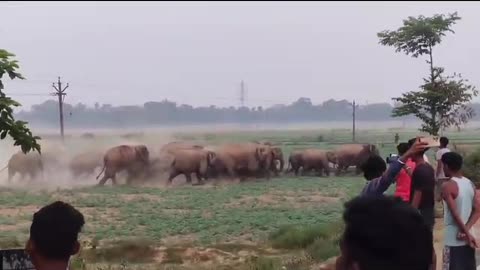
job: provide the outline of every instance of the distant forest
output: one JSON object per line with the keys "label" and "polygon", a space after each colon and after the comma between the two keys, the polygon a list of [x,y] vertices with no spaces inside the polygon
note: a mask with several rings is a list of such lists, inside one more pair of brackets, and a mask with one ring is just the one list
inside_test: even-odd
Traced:
{"label": "distant forest", "polygon": [[[267,108],[259,107],[250,108],[246,107],[217,107],[213,105],[206,107],[195,107],[166,100],[159,102],[147,102],[142,106],[114,106],[107,104],[102,105],[97,103],[92,108],[80,103],[76,105],[64,104],[65,122],[67,126],[76,127],[103,128],[107,127],[116,128],[121,127],[166,125],[209,123],[292,123],[332,121],[352,121],[352,103],[346,100],[337,101],[332,99],[319,104],[312,104],[311,99],[303,97],[288,105],[275,105]],[[22,111],[16,114],[18,118],[27,121],[36,126],[56,126],[58,122],[58,102],[54,100],[49,100],[37,105],[33,105],[31,111]],[[387,103],[375,103],[377,104],[361,105],[356,108],[356,119],[360,121],[379,121],[392,120],[391,113],[393,106]],[[480,104],[476,103],[471,105],[475,111],[480,112]],[[480,119],[479,114],[474,119]]]}

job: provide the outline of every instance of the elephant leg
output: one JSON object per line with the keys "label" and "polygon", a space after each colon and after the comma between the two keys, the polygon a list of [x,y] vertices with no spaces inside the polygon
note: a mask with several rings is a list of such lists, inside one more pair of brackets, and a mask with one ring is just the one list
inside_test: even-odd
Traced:
{"label": "elephant leg", "polygon": [[185,173],[186,181],[187,183],[191,184],[192,183],[191,174],[189,173]]}
{"label": "elephant leg", "polygon": [[195,174],[196,176],[198,185],[200,185],[204,184],[202,178],[201,173],[197,171]]}
{"label": "elephant leg", "polygon": [[[98,186],[104,186],[106,182],[110,177],[106,175],[104,175],[97,185]],[[114,176],[112,179],[112,182],[116,184],[116,181],[114,181]]]}
{"label": "elephant leg", "polygon": [[340,176],[341,175],[342,167],[343,169],[343,164],[339,163],[338,163],[336,171],[336,176]]}
{"label": "elephant leg", "polygon": [[303,168],[301,172],[301,176],[306,176],[308,171],[310,170],[310,167],[304,166],[303,167]]}
{"label": "elephant leg", "polygon": [[295,165],[294,167],[292,164],[292,169],[293,171],[295,176],[298,176],[299,171],[299,167]]}
{"label": "elephant leg", "polygon": [[[132,173],[130,172],[128,172],[126,182],[126,184],[130,186],[132,184],[133,178],[134,178]],[[112,180],[113,182],[113,179]]]}
{"label": "elephant leg", "polygon": [[179,172],[174,170],[175,171],[171,171],[168,179],[168,184],[171,184],[174,178],[178,176],[180,174]]}
{"label": "elephant leg", "polygon": [[10,169],[8,171],[8,183],[11,183],[12,180],[16,173],[16,172]]}

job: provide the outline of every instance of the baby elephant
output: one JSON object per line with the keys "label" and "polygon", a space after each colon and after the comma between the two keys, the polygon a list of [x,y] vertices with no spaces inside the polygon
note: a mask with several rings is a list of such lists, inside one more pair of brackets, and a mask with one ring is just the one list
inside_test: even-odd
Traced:
{"label": "baby elephant", "polygon": [[207,150],[201,149],[183,149],[172,152],[174,158],[170,168],[170,175],[168,181],[169,185],[175,177],[181,174],[185,175],[187,183],[191,183],[191,174],[195,173],[199,184],[203,184],[202,178],[208,181],[208,171],[212,165],[212,161],[215,157],[215,153]]}

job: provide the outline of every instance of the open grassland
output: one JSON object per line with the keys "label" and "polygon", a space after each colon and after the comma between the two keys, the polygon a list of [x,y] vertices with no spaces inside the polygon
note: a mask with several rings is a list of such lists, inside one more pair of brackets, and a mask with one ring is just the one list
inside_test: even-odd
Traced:
{"label": "open grassland", "polygon": [[[230,255],[217,255],[234,261],[253,252],[258,255],[274,255],[281,252],[272,248],[272,244],[268,236],[286,225],[328,225],[339,221],[343,202],[357,193],[364,183],[360,179],[348,178],[314,178],[306,177],[301,179],[287,178],[273,180],[269,182],[256,182],[241,184],[225,184],[217,186],[208,185],[200,187],[187,186],[174,188],[124,187],[85,188],[72,190],[60,190],[52,192],[7,190],[3,189],[0,193],[0,244],[2,248],[17,246],[26,240],[32,213],[41,206],[56,200],[62,200],[70,203],[76,207],[85,215],[87,222],[82,238],[88,246],[106,247],[124,242],[138,243],[139,247],[149,247],[154,248],[149,259],[161,263],[182,263],[197,259],[191,254],[193,247],[211,248]],[[282,242],[291,240],[278,240],[277,246],[287,245]],[[132,263],[140,258],[130,258]],[[107,254],[102,260],[109,261]],[[119,257],[110,259],[118,261]]]}
{"label": "open grassland", "polygon": [[[308,269],[338,252],[336,242],[342,227],[340,220],[344,202],[359,193],[365,182],[360,176],[328,177],[295,177],[286,175],[270,180],[249,181],[241,184],[224,181],[218,185],[190,186],[180,183],[170,187],[155,183],[132,187],[125,186],[96,188],[91,186],[96,180],[66,179],[70,176],[65,171],[48,178],[53,184],[47,189],[25,185],[15,188],[5,183],[5,172],[0,175],[3,184],[0,190],[0,248],[22,247],[28,235],[32,214],[43,205],[56,200],[66,201],[78,208],[86,216],[86,225],[82,234],[83,250],[73,261],[72,269]],[[286,157],[293,149],[311,148],[331,149],[341,144],[351,143],[351,132],[347,129],[329,130],[251,131],[181,132],[167,134],[144,133],[131,136],[96,134],[94,138],[82,138],[78,135],[67,138],[65,146],[70,156],[85,150],[116,145],[123,143],[144,143],[154,152],[164,143],[181,140],[193,141],[207,145],[216,145],[229,142],[268,141],[281,146]],[[417,135],[415,130],[362,130],[357,132],[357,142],[377,144],[383,157],[396,152],[393,138],[397,131],[402,142]],[[453,143],[468,145],[475,149],[480,143],[480,132],[472,130],[459,133],[447,133]],[[8,141],[1,141],[1,160],[3,165],[16,150],[10,147]],[[44,135],[44,143],[56,143],[55,139]],[[56,180],[62,180],[63,185],[56,185]],[[433,161],[433,152],[428,155]],[[166,179],[158,179],[159,184]]]}

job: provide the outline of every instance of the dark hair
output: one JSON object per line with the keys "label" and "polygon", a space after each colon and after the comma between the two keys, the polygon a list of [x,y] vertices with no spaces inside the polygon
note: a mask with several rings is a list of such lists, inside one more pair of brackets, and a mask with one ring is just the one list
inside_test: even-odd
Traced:
{"label": "dark hair", "polygon": [[440,142],[440,146],[442,147],[446,147],[449,143],[449,139],[446,137],[440,137],[439,142]]}
{"label": "dark hair", "polygon": [[381,176],[385,171],[386,171],[387,167],[386,163],[383,158],[378,155],[371,155],[366,161],[366,162],[361,165],[361,170],[363,171],[364,175],[364,176],[367,180],[371,180]]}
{"label": "dark hair", "polygon": [[[412,147],[415,142],[416,142],[417,138],[413,138],[408,141],[408,146],[409,148]],[[418,156],[422,156],[431,148],[425,148],[424,150],[419,152],[417,155]]]}
{"label": "dark hair", "polygon": [[441,160],[442,163],[448,166],[449,169],[454,172],[459,172],[462,167],[463,163],[463,159],[461,155],[455,152],[447,152],[442,155]]}
{"label": "dark hair", "polygon": [[68,260],[74,250],[75,245],[78,240],[78,235],[85,223],[83,215],[77,210],[69,204],[59,201],[57,201],[40,209],[39,211],[34,214],[32,224],[30,230],[30,238],[39,254],[49,259],[58,260]]}
{"label": "dark hair", "polygon": [[416,209],[404,202],[399,198],[380,196],[362,196],[353,199],[345,204],[345,210],[343,217],[346,226],[342,239],[342,248],[346,249],[347,263],[357,262],[360,269],[377,270],[406,270],[428,270],[432,262],[433,246],[433,234],[429,227]]}
{"label": "dark hair", "polygon": [[398,144],[397,146],[397,150],[399,154],[399,155],[403,155],[404,153],[408,151],[409,147],[410,148],[408,143],[403,142],[403,143]]}

